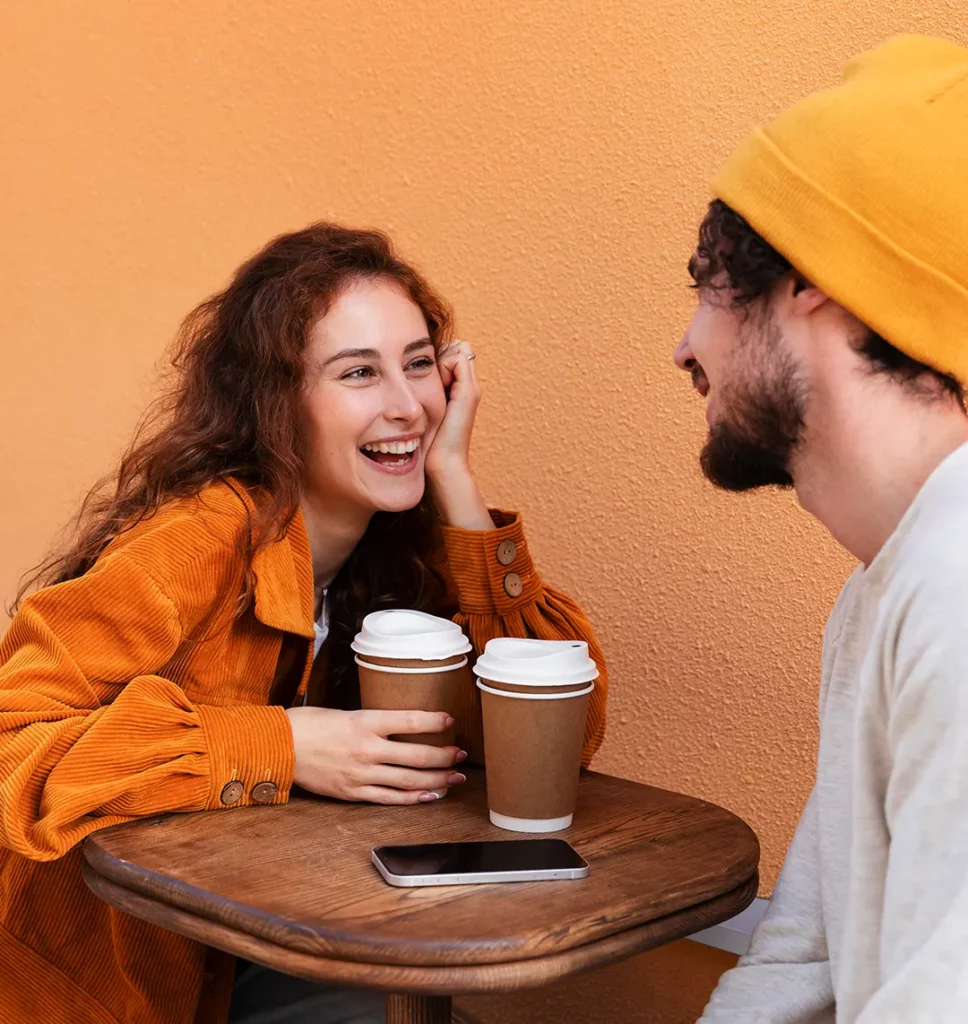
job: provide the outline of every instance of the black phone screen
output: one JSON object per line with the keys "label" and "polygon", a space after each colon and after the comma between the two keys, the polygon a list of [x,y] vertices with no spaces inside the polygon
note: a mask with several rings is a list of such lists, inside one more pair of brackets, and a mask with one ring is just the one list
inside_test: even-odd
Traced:
{"label": "black phone screen", "polygon": [[373,851],[392,874],[403,876],[498,873],[515,871],[558,870],[586,867],[586,863],[568,843],[559,839],[530,839],[526,840],[450,843],[381,847]]}

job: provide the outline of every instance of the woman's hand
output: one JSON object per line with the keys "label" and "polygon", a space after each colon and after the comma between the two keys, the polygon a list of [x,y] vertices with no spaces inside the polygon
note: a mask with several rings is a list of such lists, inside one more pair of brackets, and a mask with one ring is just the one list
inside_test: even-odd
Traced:
{"label": "woman's hand", "polygon": [[462,471],[469,472],[469,457],[471,437],[481,395],[473,360],[473,353],[468,342],[455,340],[443,349],[436,360],[447,399],[445,414],[426,459],[425,468],[430,478]]}
{"label": "woman's hand", "polygon": [[447,398],[446,412],[426,458],[425,469],[435,502],[445,522],[450,525],[472,530],[490,530],[495,528],[470,468],[470,443],[481,394],[473,361],[474,356],[469,343],[455,340],[439,354],[437,362]]}
{"label": "woman's hand", "polygon": [[292,730],[295,753],[295,783],[312,792],[344,800],[388,804],[410,804],[435,800],[438,791],[465,781],[465,776],[452,770],[454,765],[466,759],[467,754],[453,746],[441,747],[390,740],[388,736],[441,732],[454,723],[444,712],[392,711],[363,710],[347,711],[314,707],[299,707],[286,710]]}

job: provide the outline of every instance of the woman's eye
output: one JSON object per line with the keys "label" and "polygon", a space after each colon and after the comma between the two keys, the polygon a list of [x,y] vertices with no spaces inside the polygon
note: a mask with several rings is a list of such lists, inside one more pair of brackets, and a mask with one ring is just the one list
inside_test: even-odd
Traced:
{"label": "woman's eye", "polygon": [[435,360],[429,357],[420,357],[409,364],[407,369],[412,370],[421,371],[431,369],[435,364]]}
{"label": "woman's eye", "polygon": [[346,380],[364,380],[374,376],[374,371],[372,367],[364,366],[350,371],[343,375],[341,379]]}

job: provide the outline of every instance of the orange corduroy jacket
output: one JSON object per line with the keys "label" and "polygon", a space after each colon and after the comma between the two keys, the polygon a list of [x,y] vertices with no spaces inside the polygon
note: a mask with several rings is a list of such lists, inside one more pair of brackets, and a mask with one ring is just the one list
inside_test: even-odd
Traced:
{"label": "orange corduroy jacket", "polygon": [[[252,789],[263,781],[275,784],[274,804],[287,801],[293,780],[294,752],[288,719],[275,686],[283,643],[295,651],[301,701],[312,667],[314,593],[309,542],[298,513],[283,539],[256,553],[254,602],[240,617],[236,613],[243,576],[237,542],[253,506],[228,485],[219,484],[190,499],[175,501],[115,540],[85,576],[36,592],[25,601],[0,644],[0,1021],[4,1024],[204,1024],[226,1020],[233,978],[232,957],[114,910],[91,893],[82,881],[79,842],[94,830],[157,813],[210,810],[222,813],[253,803]],[[444,528],[447,568],[455,586],[458,620],[479,653],[489,639],[502,635],[585,639],[602,671],[592,697],[586,732],[585,764],[603,739],[607,685],[602,654],[586,617],[570,598],[544,585],[533,567],[518,517],[495,513],[498,530],[483,532]],[[458,719],[466,749],[480,750],[480,716],[476,689]],[[242,795],[228,808],[223,797],[228,782],[241,782]],[[513,598],[504,585],[509,572],[519,576],[524,588]]]}

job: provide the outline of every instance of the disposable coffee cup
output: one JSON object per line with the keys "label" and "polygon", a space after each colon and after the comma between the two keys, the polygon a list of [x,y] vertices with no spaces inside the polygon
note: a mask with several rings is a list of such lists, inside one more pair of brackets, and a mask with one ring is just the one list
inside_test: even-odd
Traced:
{"label": "disposable coffee cup", "polygon": [[541,833],[562,830],[573,824],[588,705],[599,672],[585,642],[500,638],[490,641],[474,667],[482,703],[488,807],[491,822],[500,828],[520,832]]}
{"label": "disposable coffee cup", "polygon": [[[444,747],[455,744],[458,713],[466,705],[472,682],[467,655],[473,647],[456,623],[420,611],[401,609],[372,612],[365,619],[352,644],[359,675],[361,706],[366,709],[391,710],[443,711],[455,719],[455,725],[440,733],[393,735],[389,739]],[[447,790],[435,791],[441,797]]]}

